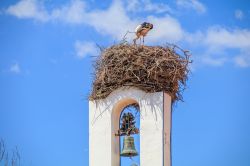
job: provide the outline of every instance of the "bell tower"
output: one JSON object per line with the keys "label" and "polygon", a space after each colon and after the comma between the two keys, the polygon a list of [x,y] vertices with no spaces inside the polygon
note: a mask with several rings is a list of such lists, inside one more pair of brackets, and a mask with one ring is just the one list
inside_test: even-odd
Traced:
{"label": "bell tower", "polygon": [[171,139],[171,98],[168,94],[163,92],[147,93],[132,87],[123,87],[125,88],[120,88],[114,91],[105,99],[96,101],[89,101],[89,166],[120,166],[120,157],[121,153],[119,141],[119,136],[115,136],[119,128],[119,121],[122,110],[127,106],[131,104],[138,104],[140,108],[140,150],[139,154],[140,158],[140,166],[171,166]]}
{"label": "bell tower", "polygon": [[[125,157],[139,157],[139,162],[140,166],[171,166],[171,109],[172,103],[182,99],[181,93],[185,87],[188,73],[189,72],[188,65],[190,63],[188,51],[182,50],[177,45],[169,46],[141,46],[122,43],[102,50],[101,55],[96,61],[95,66],[95,76],[92,87],[92,91],[89,100],[89,166],[122,166]],[[131,114],[122,111],[130,105],[136,105],[139,109],[139,118],[137,119]],[[136,162],[128,166],[138,165]],[[135,148],[139,143],[139,150]],[[135,137],[140,140],[135,141]],[[139,119],[139,123],[135,121]],[[139,126],[134,125],[139,124]]]}

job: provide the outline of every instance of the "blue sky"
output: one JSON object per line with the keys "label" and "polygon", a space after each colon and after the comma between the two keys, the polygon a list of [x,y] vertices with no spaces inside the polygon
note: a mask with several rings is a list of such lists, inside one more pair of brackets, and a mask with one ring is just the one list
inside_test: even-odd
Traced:
{"label": "blue sky", "polygon": [[[250,38],[250,2],[246,0],[223,0],[219,1],[203,0],[182,0],[162,1],[142,0],[86,1],[80,0],[62,1],[43,0],[39,1],[33,0],[1,0],[0,5],[0,135],[5,141],[10,150],[17,144],[22,156],[22,165],[43,166],[51,166],[88,165],[88,102],[87,97],[90,91],[93,71],[92,67],[93,57],[99,54],[96,44],[106,47],[119,42],[127,30],[133,31],[136,25],[144,21],[152,22],[154,27],[145,40],[146,45],[161,45],[167,42],[177,44],[183,48],[191,51],[193,55],[192,73],[188,81],[188,86],[184,94],[184,102],[179,102],[174,108],[173,114],[172,157],[173,166],[250,166],[250,160]],[[133,35],[129,34],[126,39],[130,42]]]}

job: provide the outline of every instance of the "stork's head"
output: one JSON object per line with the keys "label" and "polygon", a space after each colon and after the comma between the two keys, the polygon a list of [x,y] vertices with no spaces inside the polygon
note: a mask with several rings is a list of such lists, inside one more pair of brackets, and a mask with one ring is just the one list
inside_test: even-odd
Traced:
{"label": "stork's head", "polygon": [[153,29],[153,24],[149,23],[148,22],[148,27],[151,29]]}
{"label": "stork's head", "polygon": [[146,28],[153,29],[153,24],[145,22],[143,23],[145,27]]}

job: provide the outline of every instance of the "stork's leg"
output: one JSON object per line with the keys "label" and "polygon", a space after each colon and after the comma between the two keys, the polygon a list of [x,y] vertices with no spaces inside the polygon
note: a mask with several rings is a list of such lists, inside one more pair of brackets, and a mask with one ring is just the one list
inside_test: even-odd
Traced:
{"label": "stork's leg", "polygon": [[136,39],[137,38],[133,39],[134,45],[136,45]]}
{"label": "stork's leg", "polygon": [[140,38],[140,46],[141,44],[141,36]]}
{"label": "stork's leg", "polygon": [[139,38],[138,35],[137,37],[133,39],[134,45],[136,45],[136,40],[140,39]]}
{"label": "stork's leg", "polygon": [[143,46],[144,44],[144,35],[143,37]]}

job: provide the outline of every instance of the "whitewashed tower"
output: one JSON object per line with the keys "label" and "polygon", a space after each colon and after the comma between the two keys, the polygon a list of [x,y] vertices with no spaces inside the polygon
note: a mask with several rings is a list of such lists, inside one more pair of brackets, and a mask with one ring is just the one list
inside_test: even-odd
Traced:
{"label": "whitewashed tower", "polygon": [[[122,156],[120,150],[120,140],[119,136],[115,135],[118,130],[123,131],[124,127],[120,127],[120,119],[122,111],[128,106],[134,104],[139,106],[140,116],[140,124],[139,128],[140,140],[140,150],[139,154],[140,160],[140,166],[171,166],[171,107],[173,102],[181,99],[181,92],[185,86],[187,80],[189,59],[188,51],[183,50],[174,45],[173,47],[167,46],[163,47],[159,46],[137,46],[124,43],[112,46],[102,51],[101,55],[97,60],[95,67],[95,79],[93,83],[92,91],[89,100],[89,166],[120,166],[120,156]],[[135,124],[122,119],[122,126],[126,126],[123,122],[127,124]],[[182,57],[175,49],[183,53]],[[125,145],[130,145],[132,140]],[[131,135],[128,132],[127,136]]]}
{"label": "whitewashed tower", "polygon": [[94,101],[89,101],[89,166],[119,166],[120,164],[119,137],[115,137],[115,133],[119,127],[119,122],[120,114],[124,108],[128,105],[135,103],[139,104],[140,108],[140,160],[141,166],[170,166],[171,164],[170,140],[171,130],[171,97],[167,94],[162,92],[150,93],[146,93],[143,91],[133,88],[125,87],[127,88],[121,88],[112,92],[108,97],[102,100]]}

